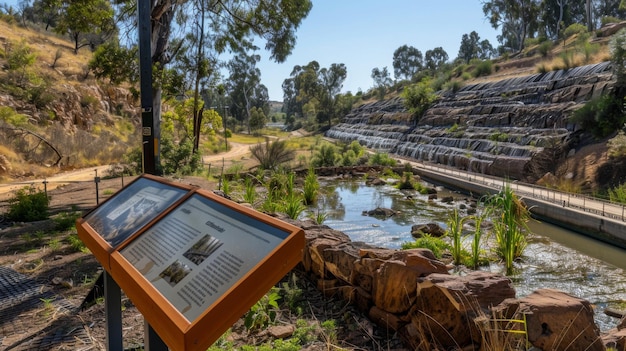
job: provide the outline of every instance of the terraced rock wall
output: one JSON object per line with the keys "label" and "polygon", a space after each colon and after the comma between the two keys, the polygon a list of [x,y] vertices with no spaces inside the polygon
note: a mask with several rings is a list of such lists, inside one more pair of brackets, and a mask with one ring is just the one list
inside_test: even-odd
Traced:
{"label": "terraced rock wall", "polygon": [[357,140],[369,148],[419,160],[443,164],[479,173],[531,181],[542,176],[575,146],[579,127],[570,121],[573,112],[591,99],[611,92],[614,86],[610,62],[597,64],[486,83],[468,85],[455,92],[440,92],[438,100],[417,123],[404,106],[401,97],[367,104],[354,108],[342,121],[327,132],[326,136],[348,142]]}

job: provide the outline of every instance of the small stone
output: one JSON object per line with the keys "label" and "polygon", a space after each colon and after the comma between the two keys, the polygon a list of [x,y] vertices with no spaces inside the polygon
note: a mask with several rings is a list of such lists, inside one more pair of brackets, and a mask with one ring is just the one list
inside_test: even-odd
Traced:
{"label": "small stone", "polygon": [[270,326],[268,329],[269,334],[274,338],[282,339],[287,338],[293,335],[295,328],[293,325],[279,325],[275,326]]}

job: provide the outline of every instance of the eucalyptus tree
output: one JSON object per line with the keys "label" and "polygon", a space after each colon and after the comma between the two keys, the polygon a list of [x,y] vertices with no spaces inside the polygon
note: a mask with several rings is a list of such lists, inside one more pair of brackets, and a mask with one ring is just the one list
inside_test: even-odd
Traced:
{"label": "eucalyptus tree", "polygon": [[626,3],[623,3],[623,0],[605,0],[601,1],[595,1],[596,6],[593,9],[596,19],[600,19],[603,17],[614,17],[623,19],[626,14]]}
{"label": "eucalyptus tree", "polygon": [[563,30],[574,23],[584,23],[586,18],[585,7],[585,1],[575,0],[545,0],[541,2],[540,13],[540,24],[539,31],[541,35],[544,35],[551,40],[555,40],[559,38]]}
{"label": "eucalyptus tree", "polygon": [[36,22],[42,22],[45,26],[46,31],[51,27],[55,27],[57,23],[61,16],[61,12],[62,0],[34,0],[31,10],[31,21]]}
{"label": "eucalyptus tree", "polygon": [[436,47],[436,48],[426,51],[424,60],[424,64],[426,68],[434,72],[442,66],[447,62],[449,58],[447,52],[441,47]]}
{"label": "eucalyptus tree", "polygon": [[90,33],[97,34],[101,34],[108,37],[116,32],[116,26],[114,20],[114,12],[108,0],[64,0],[62,6],[62,12],[57,24],[54,29],[57,33],[70,36],[74,43],[74,54],[82,47],[92,45],[89,41],[84,40],[85,35]]}
{"label": "eucalyptus tree", "polygon": [[[287,117],[287,124],[293,126],[295,123],[295,117],[315,117],[318,123],[323,123],[328,122],[329,128],[332,124],[332,120],[339,112],[338,104],[339,94],[347,75],[347,69],[344,63],[333,63],[328,68],[320,66],[317,61],[311,61],[306,66],[295,65],[289,78],[285,79],[283,83],[285,110]],[[346,100],[342,101],[341,109],[343,109]]]}
{"label": "eucalyptus tree", "polygon": [[322,87],[319,78],[320,64],[316,61],[312,61],[304,66],[296,65],[292,70],[289,78],[285,79],[282,84],[284,96],[285,110],[287,117],[287,122],[291,125],[295,124],[295,119],[306,117],[310,113],[316,115],[320,96],[322,91]]}
{"label": "eucalyptus tree", "polygon": [[387,67],[383,67],[382,69],[376,67],[372,69],[371,76],[373,80],[378,93],[378,97],[381,101],[383,99],[388,87],[393,83],[390,77]]}
{"label": "eucalyptus tree", "polygon": [[492,57],[494,51],[492,46],[488,40],[480,40],[480,37],[477,32],[473,31],[469,34],[463,34],[462,37],[458,55],[458,58],[463,60],[465,63],[469,63],[473,59],[480,59],[484,60]]}
{"label": "eucalyptus tree", "polygon": [[[255,37],[261,38],[265,43],[265,49],[270,53],[269,58],[277,62],[284,62],[291,52],[296,43],[295,33],[301,22],[308,14],[313,6],[310,0],[285,0],[269,2],[265,0],[206,0],[199,3],[208,22],[205,27],[210,33],[210,43],[218,54],[231,50],[237,52],[249,50]],[[171,61],[179,47],[170,45],[177,29],[185,31],[185,5],[190,1],[153,0],[151,6],[150,20],[151,24],[151,57],[154,70],[153,74],[158,82],[166,67]],[[120,17],[135,25],[135,19],[137,0],[114,0],[118,6]],[[153,113],[155,122],[160,119],[162,86],[156,84],[153,89]],[[184,36],[179,34],[179,38]]]}
{"label": "eucalyptus tree", "polygon": [[322,68],[319,73],[321,86],[320,105],[320,111],[318,114],[318,122],[322,123],[327,120],[329,129],[332,125],[332,118],[336,116],[338,110],[337,107],[337,99],[347,75],[347,69],[344,63],[338,64],[334,63],[328,68]]}
{"label": "eucalyptus tree", "polygon": [[501,28],[501,34],[498,39],[503,45],[520,52],[524,47],[524,40],[535,35],[538,29],[538,21],[540,6],[540,0],[490,0],[483,2],[483,12],[494,29]]}
{"label": "eucalyptus tree", "polygon": [[423,56],[422,52],[413,46],[403,45],[395,50],[393,56],[394,75],[397,80],[403,78],[409,80],[418,72],[423,69]]}
{"label": "eucalyptus tree", "polygon": [[260,59],[260,55],[248,55],[242,52],[229,61],[227,65],[230,74],[226,86],[230,96],[231,102],[230,112],[242,123],[246,122],[248,132],[251,132],[250,120],[252,107],[259,108],[266,116],[269,111],[269,98],[267,89],[264,85],[260,84],[261,78],[261,71],[255,66]]}

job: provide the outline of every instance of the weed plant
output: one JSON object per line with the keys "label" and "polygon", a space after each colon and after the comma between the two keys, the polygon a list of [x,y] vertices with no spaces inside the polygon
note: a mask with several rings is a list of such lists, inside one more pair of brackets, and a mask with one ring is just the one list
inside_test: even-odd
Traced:
{"label": "weed plant", "polygon": [[488,214],[489,213],[485,212],[483,214],[471,217],[475,220],[475,227],[473,235],[471,247],[470,264],[475,270],[482,264],[481,255],[482,251],[481,246],[481,241],[483,234],[482,223]]}
{"label": "weed plant", "polygon": [[222,180],[222,189],[223,193],[228,197],[231,192],[230,181],[226,178],[224,177]]}
{"label": "weed plant", "polygon": [[403,175],[402,181],[398,183],[397,188],[401,190],[414,190],[415,188],[413,180],[413,174],[410,172],[404,172]]}
{"label": "weed plant", "polygon": [[434,237],[428,234],[425,234],[421,237],[412,242],[406,242],[401,245],[402,249],[426,248],[432,251],[436,258],[441,258],[444,252],[450,250],[451,246],[445,242],[443,238]]}
{"label": "weed plant", "polygon": [[75,227],[75,223],[77,219],[81,216],[80,212],[74,211],[76,212],[62,212],[57,216],[52,219],[55,223],[55,229],[59,231],[65,231]]}
{"label": "weed plant", "polygon": [[256,303],[251,308],[244,316],[244,324],[247,330],[256,330],[262,328],[266,328],[274,322],[276,318],[278,309],[279,309],[278,302],[281,298],[277,288],[274,287]]}
{"label": "weed plant", "polygon": [[89,252],[88,248],[85,245],[82,240],[78,237],[77,233],[72,233],[67,237],[68,245],[69,243],[71,249],[75,252],[81,252],[85,253]]}
{"label": "weed plant", "polygon": [[245,180],[245,184],[244,201],[250,204],[254,204],[254,202],[256,199],[256,190],[254,182],[253,182],[249,176]]}
{"label": "weed plant", "polygon": [[318,208],[315,212],[310,213],[310,218],[313,219],[314,222],[319,225],[323,224],[327,218],[328,214],[322,211]]}
{"label": "weed plant", "polygon": [[448,230],[447,234],[451,239],[451,252],[454,264],[458,265],[462,263],[464,254],[463,253],[462,240],[463,220],[460,215],[457,209],[455,209],[450,213],[447,225],[448,223]]}
{"label": "weed plant", "polygon": [[306,177],[305,177],[303,189],[304,203],[307,205],[311,205],[315,203],[317,199],[320,185],[318,181],[317,176],[313,168],[309,168],[309,170]]}
{"label": "weed plant", "polygon": [[526,223],[530,217],[528,210],[522,202],[516,195],[508,184],[507,184],[502,191],[491,198],[489,208],[494,214],[494,231],[496,242],[496,252],[504,261],[506,269],[506,274],[509,275],[513,273],[513,266],[514,260],[522,256],[523,252],[527,245],[527,240],[526,238],[528,230]]}
{"label": "weed plant", "polygon": [[301,197],[295,194],[290,194],[284,202],[284,212],[292,219],[298,219],[299,217],[306,208]]}

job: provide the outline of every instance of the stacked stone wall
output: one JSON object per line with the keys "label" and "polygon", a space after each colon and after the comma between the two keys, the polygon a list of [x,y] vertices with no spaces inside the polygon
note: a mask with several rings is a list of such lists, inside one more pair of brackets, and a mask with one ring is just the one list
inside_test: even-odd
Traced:
{"label": "stacked stone wall", "polygon": [[[327,297],[339,297],[354,305],[383,329],[399,333],[407,347],[416,350],[431,350],[432,345],[438,345],[444,349],[478,349],[491,337],[494,329],[504,338],[508,329],[527,330],[518,341],[529,343],[542,350],[605,350],[605,343],[624,345],[624,326],[601,336],[593,318],[593,310],[589,302],[557,290],[543,289],[522,298],[517,298],[510,279],[500,274],[480,271],[466,271],[460,274],[451,274],[455,269],[435,258],[431,251],[426,249],[396,250],[373,247],[360,242],[352,242],[346,234],[309,221],[295,221],[281,218],[305,230],[306,240],[301,267]],[[526,321],[526,325],[496,322],[497,318]]]}
{"label": "stacked stone wall", "polygon": [[590,100],[612,92],[615,83],[609,62],[491,82],[467,85],[456,91],[439,92],[437,102],[418,120],[407,111],[400,97],[362,105],[352,110],[342,121],[327,132],[328,137],[348,142],[356,140],[369,148],[419,160],[440,163],[466,170],[515,179],[534,181],[553,169],[559,159],[576,146],[576,137],[580,127],[570,121],[573,112]]}

